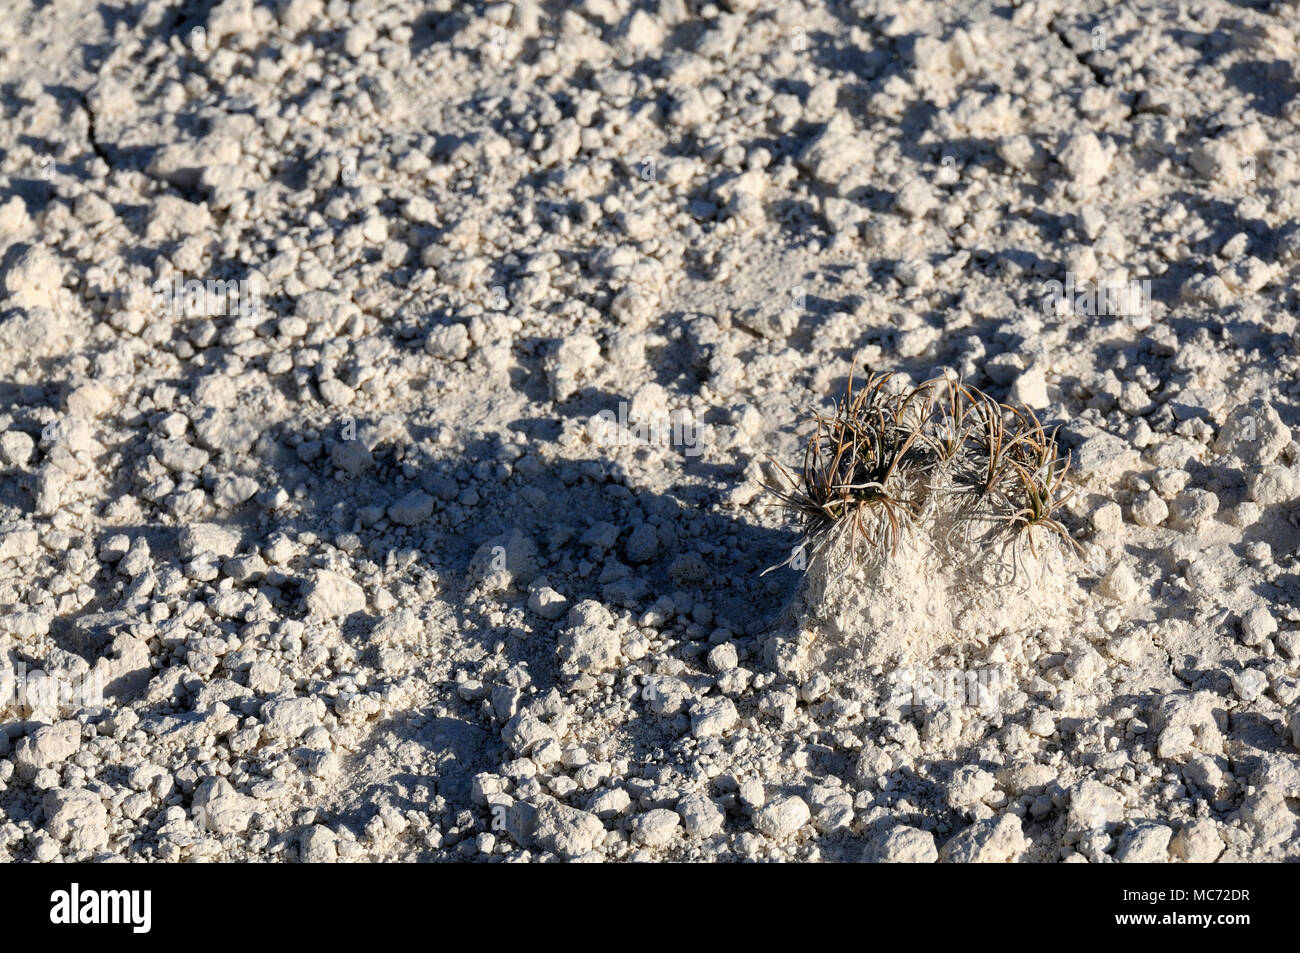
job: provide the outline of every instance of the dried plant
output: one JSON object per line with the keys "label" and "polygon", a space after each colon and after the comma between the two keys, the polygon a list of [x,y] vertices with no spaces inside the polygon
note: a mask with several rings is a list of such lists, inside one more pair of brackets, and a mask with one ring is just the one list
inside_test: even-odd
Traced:
{"label": "dried plant", "polygon": [[1021,505],[1010,516],[1011,530],[1026,541],[1031,553],[1036,556],[1033,533],[1039,529],[1054,533],[1077,552],[1081,549],[1055,514],[1073,495],[1073,490],[1064,488],[1070,465],[1070,458],[1060,459],[1056,441],[1056,428],[1048,435],[1032,410],[1025,409],[1030,422],[1022,432],[1020,441],[1013,454],[1012,465],[1016,475],[1019,493],[1015,499]]}
{"label": "dried plant", "polygon": [[802,471],[798,477],[773,460],[790,488],[767,487],[791,510],[801,517],[814,554],[845,530],[850,534],[850,552],[872,554],[895,553],[902,533],[918,511],[913,470],[920,458],[914,451],[928,415],[927,391],[921,388],[893,395],[885,388],[891,375],[871,375],[863,387],[855,392],[852,370],[845,395],[831,415],[814,415],[815,431],[806,443]]}
{"label": "dried plant", "polygon": [[852,368],[846,391],[831,414],[813,414],[814,431],[805,445],[802,469],[798,476],[773,460],[787,487],[767,486],[783,504],[800,518],[814,557],[846,531],[849,535],[851,559],[872,561],[896,554],[900,539],[910,526],[928,515],[936,520],[940,547],[951,556],[954,533],[967,545],[1023,544],[1037,557],[1036,532],[1052,532],[1071,548],[1079,549],[1057,514],[1073,494],[1064,487],[1070,461],[1059,456],[1055,430],[1048,433],[1032,410],[1002,404],[977,388],[945,376],[896,393],[887,388],[892,375],[873,374],[856,390]]}
{"label": "dried plant", "polygon": [[[948,467],[958,460],[965,445],[969,430],[970,392],[957,381],[945,377],[927,382],[922,386],[929,389],[930,426],[925,429],[922,439],[933,455],[937,466]],[[943,386],[943,397],[934,398],[935,390]]]}
{"label": "dried plant", "polygon": [[947,487],[941,489],[950,515],[942,541],[945,548],[951,550],[955,534],[966,547],[974,543],[986,545],[992,542],[1002,527],[998,524],[998,515],[1004,513],[1015,490],[1015,472],[1012,464],[1021,440],[1017,425],[1023,418],[1015,409],[1000,403],[976,388],[964,384],[961,388],[966,405],[964,440],[958,449],[948,475]]}

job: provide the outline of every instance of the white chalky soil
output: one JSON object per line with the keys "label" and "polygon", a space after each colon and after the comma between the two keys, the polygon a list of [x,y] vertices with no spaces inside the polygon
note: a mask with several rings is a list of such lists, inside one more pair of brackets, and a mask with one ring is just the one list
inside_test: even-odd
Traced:
{"label": "white chalky soil", "polygon": [[[233,0],[197,5],[10,0],[0,21],[0,860],[736,859],[1097,862],[1300,859],[1300,575],[1297,314],[1300,281],[1300,11],[1295,2],[921,4],[899,0],[588,0],[570,4]],[[994,595],[913,553],[826,590],[783,563],[798,536],[759,485],[766,457],[797,465],[800,420],[842,388],[853,357],[914,384],[948,370],[1061,426],[1077,492],[1063,518],[1085,553],[1041,573],[1026,595]],[[1101,288],[1150,288],[1115,310]]]}

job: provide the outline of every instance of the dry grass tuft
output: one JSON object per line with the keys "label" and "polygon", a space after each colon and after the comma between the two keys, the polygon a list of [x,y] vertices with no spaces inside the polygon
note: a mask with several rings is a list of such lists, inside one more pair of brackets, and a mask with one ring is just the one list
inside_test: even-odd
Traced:
{"label": "dry grass tuft", "polygon": [[1011,546],[1014,573],[1022,546],[1038,556],[1037,535],[1054,534],[1070,548],[1079,549],[1058,515],[1073,493],[1065,487],[1071,461],[1060,457],[1054,429],[1048,433],[1032,410],[1002,404],[974,386],[939,377],[898,393],[887,388],[892,375],[872,374],[856,389],[852,369],[846,391],[831,415],[815,414],[799,475],[773,460],[786,486],[767,486],[784,506],[799,518],[813,558],[847,532],[851,561],[872,563],[896,554],[901,537],[923,520],[932,521],[939,549],[948,555]]}

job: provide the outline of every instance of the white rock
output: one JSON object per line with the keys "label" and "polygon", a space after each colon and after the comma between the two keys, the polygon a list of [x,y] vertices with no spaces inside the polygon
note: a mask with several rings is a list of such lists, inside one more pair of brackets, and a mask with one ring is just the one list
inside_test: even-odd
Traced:
{"label": "white rock", "polygon": [[470,340],[467,328],[461,324],[436,327],[429,335],[425,343],[425,350],[435,357],[449,361],[461,361],[468,355],[470,348]]}
{"label": "white rock", "polygon": [[1295,820],[1283,792],[1274,787],[1266,787],[1246,796],[1237,815],[1239,821],[1254,833],[1253,846],[1257,849],[1267,850],[1284,842],[1295,832]]}
{"label": "white rock", "polygon": [[672,716],[681,712],[691,696],[690,686],[682,679],[670,676],[650,675],[646,679],[641,695],[648,703],[649,710],[658,716]]}
{"label": "white rock", "polygon": [[1292,440],[1292,430],[1283,422],[1275,409],[1268,402],[1254,402],[1234,409],[1214,440],[1213,449],[1217,454],[1237,457],[1250,467],[1256,468],[1274,463]]}
{"label": "white rock", "polygon": [[372,633],[372,640],[378,643],[387,643],[397,645],[409,645],[417,643],[421,638],[425,630],[420,618],[414,610],[409,608],[401,608],[378,623]]}
{"label": "white rock", "polygon": [[1207,818],[1188,822],[1173,836],[1169,849],[1173,855],[1189,863],[1213,863],[1222,854],[1225,845],[1217,821]]}
{"label": "white rock", "polygon": [[1165,502],[1153,491],[1147,490],[1138,494],[1131,505],[1130,510],[1133,521],[1140,526],[1155,527],[1163,523],[1168,515],[1168,508]]}
{"label": "white rock", "polygon": [[74,389],[67,397],[66,405],[69,412],[76,416],[88,418],[97,418],[105,414],[112,406],[114,398],[112,392],[100,383],[89,382]]}
{"label": "white rock", "polygon": [[4,276],[4,286],[7,293],[7,307],[58,309],[62,278],[62,267],[58,258],[44,247],[39,245],[30,247],[19,255]]}
{"label": "white rock", "polygon": [[655,556],[659,548],[659,538],[653,526],[647,523],[641,523],[634,529],[627,540],[626,549],[628,561],[634,564],[640,564],[648,561]]}
{"label": "white rock", "polygon": [[654,809],[638,817],[633,821],[631,834],[633,842],[647,847],[661,847],[671,842],[677,831],[680,821],[677,811],[662,809]]}
{"label": "white rock", "polygon": [[0,434],[0,464],[19,469],[24,468],[28,465],[35,450],[35,443],[29,435],[21,431],[11,430]]}
{"label": "white rock", "polygon": [[428,494],[416,488],[390,505],[387,511],[389,517],[394,523],[404,526],[415,526],[429,518],[432,514],[434,506],[434,499]]}
{"label": "white rock", "polygon": [[1211,692],[1204,691],[1196,693],[1176,692],[1168,693],[1160,698],[1152,713],[1150,728],[1157,738],[1156,755],[1163,759],[1182,759],[1197,751],[1212,755],[1223,754],[1224,741],[1216,710],[1221,708],[1222,700]]}
{"label": "white rock", "polygon": [[842,195],[847,193],[860,176],[856,174],[849,175],[860,167],[865,175],[873,160],[874,148],[870,140],[856,135],[832,123],[820,136],[811,141],[799,158],[799,163],[818,182]]}
{"label": "white rock", "polygon": [[213,500],[216,506],[222,509],[231,509],[250,499],[256,494],[260,487],[259,483],[251,477],[243,476],[222,476],[217,482],[213,492]]}
{"label": "white rock", "polygon": [[581,673],[596,674],[616,668],[621,658],[623,642],[620,630],[612,621],[590,624],[570,624],[561,635],[559,643],[559,653],[562,673],[572,675]]}
{"label": "white rock", "polygon": [[1067,840],[1072,836],[1076,837],[1093,830],[1104,830],[1107,826],[1115,824],[1123,819],[1124,799],[1118,792],[1092,779],[1085,779],[1072,789],[1070,803],[1066,821]]}
{"label": "white rock", "polygon": [[279,688],[281,678],[279,670],[272,663],[259,661],[251,664],[248,670],[247,683],[250,690],[260,694],[270,694]]}
{"label": "white rock", "polygon": [[373,455],[363,442],[354,439],[338,441],[330,449],[330,459],[335,466],[354,477],[358,476],[375,465]]}
{"label": "white rock", "polygon": [[208,10],[207,25],[208,41],[214,46],[219,45],[224,37],[233,35],[248,34],[254,30],[254,21],[252,0],[222,0]]}
{"label": "white rock", "polygon": [[880,776],[887,774],[894,769],[894,757],[888,751],[870,744],[865,744],[862,749],[855,766],[855,777],[859,785],[864,788],[870,788],[876,784]]}
{"label": "white rock", "polygon": [[754,813],[754,824],[767,838],[782,839],[792,836],[811,819],[811,812],[806,802],[798,795],[785,795],[766,804]]}
{"label": "white rock", "polygon": [[6,202],[0,204],[0,235],[12,235],[25,230],[31,224],[31,220],[26,211],[26,206],[21,196],[15,194]]}
{"label": "white rock", "polygon": [[600,345],[590,334],[578,333],[566,337],[544,362],[552,397],[557,403],[566,400],[578,390],[589,371],[600,359]]}
{"label": "white rock", "polygon": [[536,545],[531,538],[518,529],[498,536],[479,547],[470,563],[470,576],[481,580],[490,591],[512,587],[522,588],[532,583],[539,573],[539,564]]}
{"label": "white rock", "polygon": [[338,839],[334,832],[320,825],[312,825],[303,832],[300,842],[300,859],[305,863],[332,863],[338,860]]}
{"label": "white rock", "polygon": [[933,836],[930,832],[903,825],[899,825],[891,828],[871,842],[864,853],[863,860],[869,863],[933,863],[938,861],[939,855]]}
{"label": "white rock", "polygon": [[316,570],[309,581],[304,603],[307,613],[311,616],[321,618],[342,618],[366,609],[366,596],[361,586],[344,576],[328,570]]}
{"label": "white rock", "polygon": [[732,644],[724,642],[714,646],[708,653],[707,660],[710,669],[715,672],[725,672],[737,667],[739,663],[737,648]]}
{"label": "white rock", "polygon": [[731,699],[724,697],[703,698],[691,708],[691,730],[696,739],[724,735],[739,723],[739,715]]}
{"label": "white rock", "polygon": [[1256,669],[1246,669],[1240,672],[1232,673],[1230,679],[1235,694],[1244,701],[1250,702],[1259,698],[1268,687],[1268,679],[1264,672]]}
{"label": "white rock", "polygon": [[1058,159],[1065,170],[1076,182],[1087,186],[1096,185],[1105,177],[1110,168],[1111,158],[1096,135],[1090,131],[1076,133],[1069,138],[1058,155]]}
{"label": "white rock", "polygon": [[42,769],[61,765],[81,748],[81,727],[76,721],[64,721],[56,724],[38,728],[35,732],[21,740],[15,747],[14,758],[15,767],[23,777],[30,777]]}
{"label": "white rock", "polygon": [[996,818],[979,821],[966,828],[948,840],[940,851],[940,860],[950,863],[1009,863],[1017,861],[1028,847],[1019,818],[1012,814],[1004,814]]}
{"label": "white rock", "polygon": [[1246,613],[1241,622],[1241,629],[1242,641],[1246,644],[1252,646],[1260,645],[1278,630],[1278,624],[1266,606],[1257,606]]}
{"label": "white rock", "polygon": [[928,183],[919,178],[911,178],[898,192],[895,199],[895,205],[900,212],[912,219],[920,219],[937,206],[938,202],[933,190]]}
{"label": "white rock", "polygon": [[108,841],[108,813],[102,799],[91,791],[81,788],[54,789],[44,797],[42,804],[46,818],[45,829],[57,840],[69,843],[72,848],[78,850],[91,850],[105,846]]}
{"label": "white rock", "polygon": [[222,560],[232,558],[238,550],[241,539],[239,531],[232,527],[211,523],[199,523],[185,527],[180,534],[179,545],[180,554],[184,560],[191,560],[201,556],[210,555]]}
{"label": "white rock", "polygon": [[545,619],[552,620],[559,618],[566,610],[568,602],[564,596],[548,586],[534,586],[529,593],[528,607],[531,611]]}
{"label": "white rock", "polygon": [[1163,824],[1147,822],[1141,822],[1127,829],[1120,838],[1115,854],[1115,859],[1121,863],[1168,863],[1170,843],[1173,833],[1171,828]]}
{"label": "white rock", "polygon": [[622,788],[611,788],[601,792],[592,799],[588,805],[588,811],[603,819],[621,816],[626,813],[631,804],[630,795]]}
{"label": "white rock", "polygon": [[688,834],[694,837],[709,838],[721,832],[725,824],[725,813],[713,800],[701,793],[693,793],[685,796],[678,801],[676,809]]}
{"label": "white rock", "polygon": [[955,771],[947,789],[948,803],[957,810],[967,810],[983,802],[993,791],[996,783],[993,775],[973,765],[964,765]]}
{"label": "white rock", "polygon": [[39,535],[35,530],[20,526],[0,528],[0,560],[10,559],[28,554],[34,550],[39,544]]}
{"label": "white rock", "polygon": [[319,699],[306,697],[297,697],[267,702],[262,711],[262,719],[265,733],[272,738],[287,741],[295,740],[319,724],[324,714],[324,705]]}
{"label": "white rock", "polygon": [[1046,408],[1049,404],[1046,377],[1043,369],[1036,365],[1029,368],[1018,375],[1009,393],[1009,399],[1014,403],[1036,409]]}
{"label": "white rock", "polygon": [[694,88],[686,88],[675,91],[674,96],[675,102],[669,113],[669,121],[674,125],[688,128],[700,125],[708,119],[710,112],[708,104],[699,90]]}
{"label": "white rock", "polygon": [[256,802],[238,792],[225,777],[213,777],[203,781],[195,791],[192,804],[195,817],[203,828],[217,834],[239,833],[248,829]]}
{"label": "white rock", "polygon": [[591,813],[564,805],[552,799],[547,799],[537,809],[532,838],[534,844],[541,849],[569,857],[576,856],[588,852],[604,837],[605,829],[600,819]]}
{"label": "white rock", "polygon": [[510,748],[520,755],[529,754],[532,749],[555,738],[555,730],[532,712],[524,711],[511,718],[502,729],[502,738]]}
{"label": "white rock", "polygon": [[1103,595],[1117,602],[1124,603],[1130,602],[1140,593],[1140,586],[1131,569],[1127,564],[1122,563],[1115,566],[1103,579],[1097,590]]}
{"label": "white rock", "polygon": [[1246,477],[1247,493],[1250,500],[1263,506],[1269,506],[1288,503],[1300,495],[1300,473],[1295,467],[1287,467],[1275,464],[1267,464],[1258,470],[1248,473]]}
{"label": "white rock", "polygon": [[637,9],[628,20],[623,36],[623,44],[630,50],[637,53],[643,53],[657,49],[663,43],[664,27],[657,18],[641,9]]}
{"label": "white rock", "polygon": [[1172,526],[1191,532],[1198,532],[1214,517],[1219,507],[1218,497],[1210,491],[1197,488],[1193,488],[1184,491],[1174,499],[1172,509]]}
{"label": "white rock", "polygon": [[1098,506],[1092,513],[1090,519],[1095,529],[1102,533],[1117,534],[1123,530],[1122,512],[1118,504],[1112,501],[1106,501]]}

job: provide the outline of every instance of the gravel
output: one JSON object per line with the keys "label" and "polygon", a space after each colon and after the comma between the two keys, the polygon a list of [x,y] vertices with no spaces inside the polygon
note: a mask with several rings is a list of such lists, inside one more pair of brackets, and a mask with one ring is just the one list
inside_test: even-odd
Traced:
{"label": "gravel", "polygon": [[[1300,352],[1300,75],[1294,4],[953,4],[589,0],[580,4],[225,0],[184,9],[151,0],[107,19],[87,0],[17,1],[0,23],[0,861],[530,861],[1210,862],[1300,860],[1294,805],[1300,793]],[[1081,548],[1028,554],[1004,586],[991,559],[930,564],[907,542],[878,574],[829,575],[764,487],[801,460],[807,418],[842,390],[854,361],[910,385],[947,372],[1035,411],[1072,456],[1062,522]]]}

